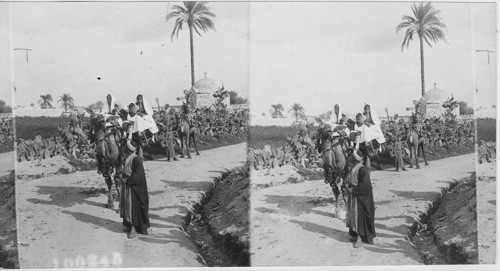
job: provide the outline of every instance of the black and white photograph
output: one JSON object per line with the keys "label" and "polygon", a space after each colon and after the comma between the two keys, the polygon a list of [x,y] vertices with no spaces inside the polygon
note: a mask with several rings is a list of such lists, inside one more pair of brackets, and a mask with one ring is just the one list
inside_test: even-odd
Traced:
{"label": "black and white photograph", "polygon": [[248,198],[249,180],[245,169],[248,111],[248,39],[249,3],[160,2],[13,2],[0,4],[8,10],[9,16],[15,98],[14,110],[16,131],[16,186],[19,268],[75,268],[244,266],[249,264],[249,244]]}
{"label": "black and white photograph", "polygon": [[[495,149],[496,127],[496,8],[494,3],[347,2],[277,3],[264,2],[251,4],[250,104],[251,122],[248,146],[251,159],[251,242],[252,266],[375,266],[408,265],[492,264],[496,261],[496,194]],[[475,113],[481,116],[477,123],[480,161],[476,163],[476,139]],[[476,185],[476,176],[491,176],[480,178]]]}
{"label": "black and white photograph", "polygon": [[0,226],[0,269],[35,269],[150,268],[170,270],[202,268],[288,270],[341,270],[498,269],[496,183],[498,8],[496,1],[213,1],[102,1],[0,1]]}

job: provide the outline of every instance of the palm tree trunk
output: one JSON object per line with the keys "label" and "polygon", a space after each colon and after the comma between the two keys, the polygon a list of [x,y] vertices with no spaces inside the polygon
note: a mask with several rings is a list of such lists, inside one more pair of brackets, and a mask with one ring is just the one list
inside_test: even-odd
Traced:
{"label": "palm tree trunk", "polygon": [[191,81],[193,87],[195,83],[194,66],[194,54],[193,37],[193,27],[191,26],[189,26],[190,38],[190,44],[191,62]]}
{"label": "palm tree trunk", "polygon": [[425,87],[424,70],[424,50],[423,43],[423,39],[420,35],[419,40],[420,38],[420,51],[421,69],[421,82],[422,94],[422,98],[425,94]]}

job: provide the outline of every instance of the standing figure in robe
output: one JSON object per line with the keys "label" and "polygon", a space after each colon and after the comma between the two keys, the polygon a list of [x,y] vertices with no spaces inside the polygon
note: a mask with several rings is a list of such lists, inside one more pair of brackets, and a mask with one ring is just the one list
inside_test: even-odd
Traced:
{"label": "standing figure in robe", "polygon": [[125,227],[125,232],[129,232],[128,238],[132,239],[138,235],[136,234],[148,234],[148,228],[150,228],[149,213],[149,199],[147,187],[147,183],[142,160],[135,153],[137,146],[135,142],[131,141],[127,141],[127,157],[124,163],[124,180],[122,186],[122,192],[120,200],[120,217],[123,218],[123,224]]}
{"label": "standing figure in robe", "polygon": [[363,243],[374,244],[373,240],[376,235],[374,222],[375,216],[375,208],[373,196],[373,191],[371,183],[369,170],[363,165],[363,155],[360,151],[354,150],[353,156],[356,161],[354,166],[346,177],[345,181],[348,188],[347,214],[346,219],[346,225],[349,229],[350,240],[354,242],[354,248],[361,247]]}

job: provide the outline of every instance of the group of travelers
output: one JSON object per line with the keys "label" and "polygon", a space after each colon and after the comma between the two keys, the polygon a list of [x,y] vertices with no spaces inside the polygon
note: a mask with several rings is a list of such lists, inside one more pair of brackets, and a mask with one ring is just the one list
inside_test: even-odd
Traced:
{"label": "group of travelers", "polygon": [[[366,244],[373,244],[376,233],[374,224],[375,210],[372,187],[370,177],[370,165],[365,164],[368,156],[377,152],[390,153],[395,159],[396,171],[405,170],[403,157],[407,150],[406,144],[409,129],[414,129],[418,136],[419,140],[425,140],[427,145],[433,145],[442,146],[452,144],[461,144],[474,141],[474,129],[473,120],[466,119],[455,122],[448,122],[439,118],[430,118],[424,119],[420,108],[416,105],[415,112],[409,122],[402,118],[395,117],[382,121],[369,104],[365,105],[362,113],[356,114],[354,120],[349,118],[340,105],[336,104],[329,122],[316,117],[316,121],[320,126],[318,130],[327,131],[337,136],[345,136],[348,140],[352,153],[350,157],[352,163],[348,175],[343,177],[343,181],[348,189],[344,191],[347,195],[347,213],[345,221],[355,248]],[[307,167],[320,167],[321,156],[314,151],[320,141],[311,147],[311,142],[316,136],[319,140],[319,135],[312,133],[311,124],[302,123],[297,135],[289,136],[287,146],[273,148],[267,145],[264,149],[250,150],[248,154],[250,164],[258,170],[262,164],[265,167],[281,166],[288,163],[305,165],[302,161],[308,159]],[[486,150],[487,143],[483,143],[484,157],[490,157],[490,152]],[[354,133],[355,137],[348,137]]]}
{"label": "group of travelers", "polygon": [[[353,149],[351,157],[353,164],[348,173],[344,178],[345,192],[347,195],[347,213],[345,221],[350,236],[355,248],[363,246],[363,243],[374,244],[374,239],[376,235],[374,220],[375,218],[375,206],[373,196],[373,191],[370,178],[369,161],[367,156],[369,152],[361,150],[362,143],[373,151],[380,151],[381,145],[386,142],[385,137],[381,129],[381,122],[377,114],[369,104],[364,104],[363,113],[356,114],[355,121],[347,118],[340,105],[334,105],[333,117],[328,124],[319,119],[316,120],[322,125],[323,131],[335,132],[344,136],[350,136],[349,145]],[[353,137],[351,132],[354,132],[355,136]]]}

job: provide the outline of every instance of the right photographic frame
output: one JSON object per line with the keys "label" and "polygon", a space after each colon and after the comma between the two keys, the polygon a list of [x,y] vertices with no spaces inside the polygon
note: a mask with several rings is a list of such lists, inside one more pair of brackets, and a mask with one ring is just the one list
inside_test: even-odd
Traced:
{"label": "right photographic frame", "polygon": [[251,231],[250,253],[252,266],[376,266],[409,265],[496,264],[496,47],[496,3],[420,2],[252,2],[250,6],[250,131],[248,146],[251,186]]}

